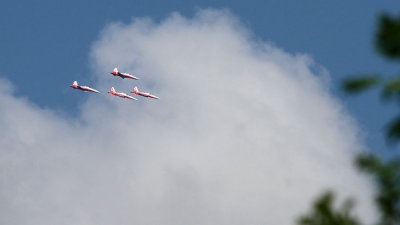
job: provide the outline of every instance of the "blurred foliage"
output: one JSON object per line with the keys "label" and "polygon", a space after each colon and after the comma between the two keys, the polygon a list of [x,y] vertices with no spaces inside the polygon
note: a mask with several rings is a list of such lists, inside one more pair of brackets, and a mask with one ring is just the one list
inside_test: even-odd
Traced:
{"label": "blurred foliage", "polygon": [[366,76],[362,76],[351,78],[348,79],[343,82],[343,87],[342,87],[346,92],[351,93],[357,93],[363,91],[364,91],[377,85],[380,81],[380,77],[377,75],[364,75]]}
{"label": "blurred foliage", "polygon": [[[394,79],[383,79],[383,76],[372,74],[374,75],[360,75],[348,78],[343,81],[342,87],[348,94],[354,94],[362,92],[374,87],[380,87],[383,99],[390,101],[394,101],[400,105],[400,75]],[[400,60],[400,16],[397,17],[386,14],[382,14],[379,18],[378,28],[375,39],[375,45],[381,55],[387,58],[396,60]],[[386,127],[386,137],[390,143],[397,143],[400,139],[400,115],[397,119],[393,119]]]}
{"label": "blurred foliage", "polygon": [[[395,159],[385,162],[375,155],[369,154],[365,154],[359,156],[356,160],[356,164],[360,170],[365,172],[372,176],[376,186],[376,193],[375,200],[376,206],[380,215],[379,221],[375,224],[380,225],[400,225],[400,162]],[[315,201],[311,212],[306,215],[299,218],[298,223],[300,225],[362,225],[350,212],[354,204],[351,200],[346,200],[340,208],[336,210],[333,206],[334,200],[334,194],[331,192],[326,192]]]}
{"label": "blurred foliage", "polygon": [[383,84],[382,97],[387,100],[395,100],[399,102],[400,98],[400,77],[396,77],[398,78],[392,79],[390,80]]}
{"label": "blurred foliage", "polygon": [[384,56],[391,59],[400,59],[400,16],[396,18],[390,16],[386,14],[380,15],[379,25],[379,29],[376,36],[376,46],[379,52]]}
{"label": "blurred foliage", "polygon": [[358,167],[362,170],[373,176],[375,182],[377,186],[377,195],[375,199],[377,207],[381,215],[380,222],[377,224],[384,225],[400,224],[400,210],[399,206],[400,200],[400,164],[398,160],[394,159],[387,162],[383,162],[380,158],[371,154],[359,156],[356,161]]}
{"label": "blurred foliage", "polygon": [[398,116],[398,117],[394,119],[387,125],[386,130],[386,138],[389,142],[390,143],[395,143],[400,140],[400,116]]}
{"label": "blurred foliage", "polygon": [[[377,225],[400,225],[400,161],[397,157],[385,161],[378,157],[372,154],[362,154],[356,160],[356,164],[359,169],[372,177],[376,186],[376,190],[375,203],[380,215]],[[353,204],[351,200],[346,200],[340,209],[333,208],[334,196],[333,192],[327,192],[320,196],[315,202],[311,211],[306,215],[299,218],[298,225],[356,225],[361,224],[355,217],[350,214]],[[389,80],[384,80],[382,76],[372,74],[370,75],[357,76],[344,80],[342,88],[348,93],[353,94],[365,91],[373,87],[380,87],[382,92],[382,96],[385,100],[394,101],[400,104],[400,76]],[[378,31],[376,35],[376,46],[378,50],[384,57],[397,60],[400,59],[400,16],[396,18],[383,13],[379,18]],[[400,139],[400,115],[391,120],[386,127],[386,138],[392,142],[398,142]]]}
{"label": "blurred foliage", "polygon": [[349,199],[344,202],[342,206],[338,210],[334,209],[334,193],[329,191],[324,194],[315,201],[313,206],[313,210],[307,215],[300,217],[297,224],[304,225],[359,225],[360,223],[354,217],[349,214],[353,206],[353,201],[349,200]]}

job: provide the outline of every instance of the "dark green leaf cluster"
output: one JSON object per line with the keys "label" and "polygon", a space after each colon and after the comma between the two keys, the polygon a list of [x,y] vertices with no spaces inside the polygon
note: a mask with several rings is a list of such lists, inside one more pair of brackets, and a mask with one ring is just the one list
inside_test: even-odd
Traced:
{"label": "dark green leaf cluster", "polygon": [[361,170],[366,172],[370,174],[374,177],[375,183],[377,184],[378,192],[375,200],[378,208],[381,215],[381,219],[379,224],[384,225],[389,225],[400,224],[400,210],[399,206],[400,200],[400,164],[398,160],[392,160],[384,163],[381,159],[376,156],[372,155],[362,155],[356,161],[358,166]]}
{"label": "dark green leaf cluster", "polygon": [[400,59],[400,16],[396,18],[397,17],[392,17],[386,14],[380,16],[379,29],[377,33],[376,45],[379,51],[385,56],[392,59]]}
{"label": "dark green leaf cluster", "polygon": [[400,140],[400,117],[398,117],[394,119],[387,125],[386,132],[386,137],[389,141],[394,142],[396,142]]}
{"label": "dark green leaf cluster", "polygon": [[400,80],[399,78],[395,78],[395,79],[390,80],[383,84],[383,89],[382,96],[386,99],[391,99],[396,98],[396,100],[399,100],[400,98]]}
{"label": "dark green leaf cluster", "polygon": [[358,225],[360,224],[357,219],[353,217],[350,213],[351,209],[353,206],[353,201],[348,199],[344,203],[339,209],[334,209],[333,205],[334,201],[334,193],[329,191],[321,196],[314,204],[313,209],[309,214],[302,217],[298,220],[298,224],[303,225]]}
{"label": "dark green leaf cluster", "polygon": [[363,76],[355,77],[347,79],[343,82],[343,86],[342,88],[349,93],[358,93],[362,91],[364,91],[375,86],[375,85],[379,84],[380,80],[380,77],[377,75],[365,75]]}
{"label": "dark green leaf cluster", "polygon": [[[356,163],[359,169],[369,174],[373,177],[377,187],[375,202],[380,214],[380,220],[376,223],[379,225],[400,225],[400,162],[397,160],[393,160],[386,162],[382,161],[379,157],[372,155],[362,155],[357,158]],[[334,209],[333,204],[334,196],[332,192],[327,192],[317,199],[313,206],[312,211],[307,215],[301,217],[298,221],[298,225],[357,225],[361,224],[350,212],[354,203],[350,200],[346,200],[340,209]]]}

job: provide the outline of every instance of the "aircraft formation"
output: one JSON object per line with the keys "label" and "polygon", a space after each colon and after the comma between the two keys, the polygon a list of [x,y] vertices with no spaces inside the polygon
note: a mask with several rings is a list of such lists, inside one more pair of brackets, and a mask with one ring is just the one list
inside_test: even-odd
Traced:
{"label": "aircraft formation", "polygon": [[[91,92],[98,93],[100,92],[95,89],[91,88],[87,86],[83,86],[79,85],[77,81],[74,81],[71,87],[75,89],[81,90],[85,92]],[[128,78],[136,80],[140,79],[128,73],[124,73],[118,72],[118,68],[114,68],[114,69],[110,74],[121,77],[123,79]],[[123,98],[127,98],[133,100],[137,100],[137,99],[125,93],[115,91],[115,87],[111,87],[110,91],[107,93]],[[156,96],[149,93],[144,92],[140,92],[136,86],[135,86],[131,92],[131,93],[145,97],[154,98],[154,99],[158,99],[160,98]]]}

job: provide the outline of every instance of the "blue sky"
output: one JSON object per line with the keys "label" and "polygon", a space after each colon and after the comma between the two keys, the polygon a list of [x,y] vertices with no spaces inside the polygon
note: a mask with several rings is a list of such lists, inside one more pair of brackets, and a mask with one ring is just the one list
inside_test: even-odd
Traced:
{"label": "blue sky", "polygon": [[1,4],[2,12],[0,16],[0,75],[10,80],[16,87],[16,94],[27,98],[42,107],[51,108],[68,117],[73,117],[77,115],[80,103],[84,101],[81,94],[74,92],[68,87],[73,80],[88,84],[94,81],[88,59],[88,54],[94,41],[98,39],[100,31],[108,24],[117,21],[128,23],[134,17],[150,17],[156,20],[161,20],[176,11],[190,18],[198,8],[227,8],[240,18],[247,28],[253,31],[255,38],[272,43],[290,53],[305,53],[311,55],[317,63],[327,68],[333,78],[332,91],[343,100],[345,105],[356,118],[367,134],[367,143],[371,148],[384,149],[383,139],[380,130],[396,110],[394,106],[381,105],[376,93],[372,92],[358,97],[345,97],[338,89],[339,81],[347,75],[368,72],[379,72],[392,75],[398,72],[398,64],[384,60],[373,49],[373,39],[377,15],[381,12],[398,13],[400,5],[399,1],[360,1],[338,2],[302,1],[144,1],[48,1],[6,1]]}

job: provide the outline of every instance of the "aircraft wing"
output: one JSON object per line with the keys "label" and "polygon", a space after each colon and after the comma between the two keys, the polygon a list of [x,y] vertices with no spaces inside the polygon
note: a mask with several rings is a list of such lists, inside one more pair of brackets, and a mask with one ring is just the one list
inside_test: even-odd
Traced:
{"label": "aircraft wing", "polygon": [[159,99],[160,98],[154,95],[150,95],[148,96],[155,99]]}
{"label": "aircraft wing", "polygon": [[133,79],[137,80],[140,79],[132,75],[125,73],[119,73],[124,77]]}
{"label": "aircraft wing", "polygon": [[81,89],[85,91],[96,92],[94,93],[98,93],[100,92],[92,88],[85,86],[80,86]]}
{"label": "aircraft wing", "polygon": [[152,98],[157,99],[158,99],[160,98],[154,95],[152,95],[149,93],[141,93],[143,96]]}
{"label": "aircraft wing", "polygon": [[137,99],[129,95],[126,95],[125,97],[133,100],[137,100]]}

